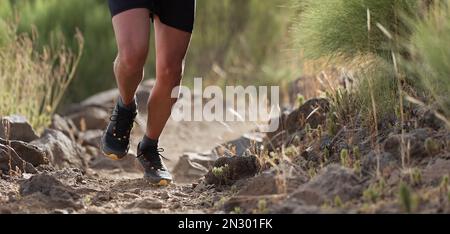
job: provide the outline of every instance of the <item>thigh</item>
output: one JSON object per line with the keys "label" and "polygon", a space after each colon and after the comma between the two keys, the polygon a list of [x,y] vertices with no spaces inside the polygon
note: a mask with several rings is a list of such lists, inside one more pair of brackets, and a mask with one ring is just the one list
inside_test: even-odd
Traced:
{"label": "thigh", "polygon": [[124,51],[137,52],[143,52],[147,53],[149,44],[150,32],[151,21],[150,20],[150,11],[146,8],[136,8],[134,9],[127,10],[115,15],[112,19],[114,31],[116,38],[119,54]]}
{"label": "thigh", "polygon": [[156,51],[157,68],[162,69],[173,68],[177,66],[181,66],[185,57],[190,41],[191,37],[191,33],[169,26],[161,22],[158,16],[155,16],[154,21]]}

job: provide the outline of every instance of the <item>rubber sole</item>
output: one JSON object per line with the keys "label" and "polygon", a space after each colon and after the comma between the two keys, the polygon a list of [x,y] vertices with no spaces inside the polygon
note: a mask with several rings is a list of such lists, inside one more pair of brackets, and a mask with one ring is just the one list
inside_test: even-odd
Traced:
{"label": "rubber sole", "polygon": [[156,184],[159,186],[164,187],[168,186],[171,182],[167,180],[162,180],[160,181],[158,181],[160,182]]}
{"label": "rubber sole", "polygon": [[148,178],[144,177],[144,179],[148,181],[151,184],[155,186],[165,187],[170,185],[172,181],[167,179],[162,179],[158,181],[156,180],[152,180]]}
{"label": "rubber sole", "polygon": [[105,147],[102,143],[100,147],[103,154],[105,156],[110,159],[114,161],[119,161],[125,158],[126,155],[120,156],[114,153],[107,153],[105,149]]}
{"label": "rubber sole", "polygon": [[122,159],[118,156],[114,154],[109,154],[103,153],[104,155],[105,156],[110,159],[114,161],[118,161]]}

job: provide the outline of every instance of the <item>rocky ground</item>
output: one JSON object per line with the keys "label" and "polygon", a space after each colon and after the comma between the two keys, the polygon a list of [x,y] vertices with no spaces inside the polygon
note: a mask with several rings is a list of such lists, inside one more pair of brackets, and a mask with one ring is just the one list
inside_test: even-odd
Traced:
{"label": "rocky ground", "polygon": [[[365,128],[357,124],[346,126],[337,126],[329,121],[330,101],[323,99],[311,99],[298,108],[286,112],[280,117],[282,124],[278,131],[266,135],[253,131],[254,125],[246,123],[188,122],[169,122],[161,142],[166,151],[164,155],[171,159],[168,163],[175,176],[175,183],[167,187],[152,186],[141,178],[141,170],[134,158],[134,150],[143,133],[145,110],[142,110],[133,133],[133,145],[129,156],[123,161],[115,162],[103,157],[99,151],[98,141],[109,117],[109,112],[117,95],[117,90],[111,90],[94,96],[55,115],[49,128],[40,134],[36,133],[22,116],[3,116],[0,131],[0,213],[252,213],[450,213],[449,177],[450,171],[450,134],[443,123],[426,111],[412,110],[411,121],[405,124],[403,135],[395,123],[380,123],[378,135],[374,136]],[[143,107],[153,83],[148,80],[138,91],[138,104]]]}

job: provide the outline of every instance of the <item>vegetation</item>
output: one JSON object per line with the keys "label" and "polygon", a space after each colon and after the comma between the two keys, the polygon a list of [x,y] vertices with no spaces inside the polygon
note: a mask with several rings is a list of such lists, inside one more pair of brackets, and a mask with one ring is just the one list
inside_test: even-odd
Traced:
{"label": "vegetation", "polygon": [[411,26],[414,32],[411,38],[411,42],[409,46],[412,56],[412,60],[410,63],[406,62],[407,70],[411,72],[423,86],[432,100],[436,102],[438,109],[448,117],[450,116],[450,99],[449,95],[450,89],[450,81],[449,77],[450,71],[450,48],[448,42],[450,39],[450,1],[439,1],[434,5],[429,13],[425,16],[424,20],[413,21]]}
{"label": "vegetation", "polygon": [[[243,84],[268,83],[275,84],[279,81],[288,79],[295,67],[286,66],[290,59],[280,59],[286,52],[288,26],[293,13],[283,0],[262,1],[256,0],[240,1],[238,5],[234,0],[213,1],[205,0],[197,0],[197,7],[195,28],[187,60],[185,75],[185,83],[189,85],[195,76],[207,78],[208,82],[221,85],[238,83]],[[103,0],[92,0],[88,3],[76,0],[5,0],[0,7],[0,17],[12,17],[15,8],[20,14],[20,31],[31,32],[34,25],[40,34],[38,43],[43,47],[61,31],[67,41],[67,45],[73,49],[77,49],[77,42],[71,38],[78,28],[83,33],[86,43],[76,76],[66,96],[66,101],[79,101],[88,96],[103,90],[115,87],[112,71],[112,62],[116,54],[116,47],[107,3]],[[152,45],[146,68],[147,79],[154,77],[155,69],[154,49]],[[150,43],[154,42],[153,37]]]}
{"label": "vegetation", "polygon": [[367,126],[373,126],[383,120],[395,118],[401,119],[404,106],[404,97],[412,96],[414,100],[427,100],[427,108],[438,109],[437,113],[443,113],[446,120],[449,116],[449,103],[448,94],[450,87],[448,76],[449,72],[448,60],[450,51],[447,43],[450,35],[448,23],[450,19],[448,1],[439,1],[432,6],[430,1],[414,0],[397,1],[385,0],[376,1],[366,0],[333,0],[319,1],[302,0],[297,2],[300,13],[293,27],[293,39],[297,48],[305,52],[306,59],[331,58],[334,64],[339,64],[349,70],[352,76],[348,77],[354,84],[351,92],[333,89],[328,94],[334,104],[334,111],[340,123],[346,123],[355,116],[361,114],[363,119]]}
{"label": "vegetation", "polygon": [[75,39],[78,43],[78,53],[74,53],[64,45],[63,41],[57,41],[51,46],[44,46],[41,53],[35,51],[36,34],[31,35],[27,34],[17,34],[16,25],[0,21],[2,32],[0,48],[0,115],[7,114],[20,114],[26,116],[35,129],[40,130],[48,124],[59,103],[60,103],[67,88],[75,74],[75,70],[81,57],[81,52],[83,48],[83,40],[81,34],[77,33]]}
{"label": "vegetation", "polygon": [[379,0],[375,1],[371,0],[327,0],[323,1],[305,0],[301,0],[298,6],[302,8],[302,12],[298,18],[298,22],[294,27],[295,38],[297,46],[305,51],[307,57],[316,58],[331,55],[336,56],[340,55],[353,57],[362,53],[372,53],[387,57],[390,55],[388,44],[390,44],[389,40],[382,31],[376,29],[376,24],[381,24],[390,32],[397,32],[398,35],[403,31],[400,19],[400,13],[411,12],[416,6],[417,1],[405,0]]}

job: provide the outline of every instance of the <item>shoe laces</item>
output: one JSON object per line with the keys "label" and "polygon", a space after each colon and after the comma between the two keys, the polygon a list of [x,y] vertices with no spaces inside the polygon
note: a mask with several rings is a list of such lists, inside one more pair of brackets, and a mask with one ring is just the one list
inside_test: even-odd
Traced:
{"label": "shoe laces", "polygon": [[112,132],[113,136],[118,138],[121,139],[121,138],[125,139],[129,136],[134,123],[135,114],[133,112],[117,110],[117,111],[113,113],[110,117],[110,121],[114,123],[113,126]]}
{"label": "shoe laces", "polygon": [[163,148],[154,148],[156,149],[144,150],[136,157],[142,157],[148,162],[149,162],[154,169],[164,169],[164,166],[162,162],[161,158],[166,160],[169,161],[170,161],[168,158],[164,157],[161,153],[165,152]]}

